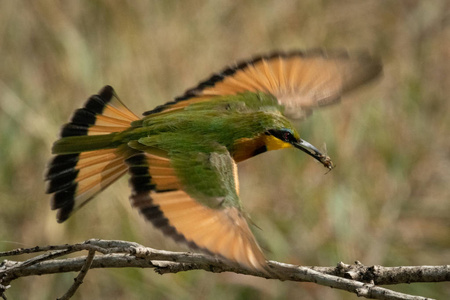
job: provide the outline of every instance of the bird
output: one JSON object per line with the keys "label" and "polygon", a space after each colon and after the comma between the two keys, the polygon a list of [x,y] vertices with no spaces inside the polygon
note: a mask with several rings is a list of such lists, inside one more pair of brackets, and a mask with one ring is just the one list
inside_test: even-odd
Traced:
{"label": "bird", "polygon": [[227,67],[211,76],[175,99],[146,112],[140,118],[126,107],[111,86],[106,86],[87,100],[83,107],[74,112],[69,122],[62,127],[59,138],[52,146],[53,156],[48,165],[46,174],[47,194],[51,194],[51,210],[57,210],[57,221],[61,223],[103,190],[127,173],[131,190],[130,203],[141,215],[166,236],[191,248],[221,258],[248,269],[263,271],[267,269],[267,260],[248,224],[252,224],[239,196],[238,163],[268,151],[287,148],[299,149],[318,161],[330,170],[335,166],[329,157],[301,138],[293,122],[308,117],[314,109],[340,102],[342,95],[378,77],[382,72],[382,60],[366,51],[310,49],[279,52],[256,56]]}

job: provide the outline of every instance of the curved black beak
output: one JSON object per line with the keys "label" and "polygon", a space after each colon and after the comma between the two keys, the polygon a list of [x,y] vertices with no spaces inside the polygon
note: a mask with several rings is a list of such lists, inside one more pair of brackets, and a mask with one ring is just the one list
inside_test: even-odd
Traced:
{"label": "curved black beak", "polygon": [[311,156],[317,160],[330,170],[334,168],[334,164],[333,163],[329,157],[321,153],[316,147],[304,140],[301,139],[297,142],[292,143],[293,146],[297,148]]}

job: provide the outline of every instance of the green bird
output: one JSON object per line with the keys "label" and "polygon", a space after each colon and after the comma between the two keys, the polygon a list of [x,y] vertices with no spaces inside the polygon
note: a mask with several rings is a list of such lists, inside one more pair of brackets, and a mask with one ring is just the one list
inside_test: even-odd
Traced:
{"label": "green bird", "polygon": [[237,163],[267,151],[294,147],[310,155],[329,169],[334,168],[330,158],[301,138],[289,119],[301,119],[309,115],[313,109],[338,102],[342,94],[371,80],[381,73],[382,67],[380,60],[364,52],[349,54],[344,51],[311,50],[280,53],[257,57],[224,69],[174,100],[145,113],[141,118],[132,113],[118,98],[112,87],[106,86],[96,95],[91,96],[82,108],[75,111],[70,122],[62,127],[61,136],[53,145],[52,152],[56,155],[49,164],[46,179],[48,183],[47,192],[52,194],[51,208],[57,211],[57,222],[62,222],[101,191],[128,172],[132,192],[130,198],[132,206],[137,208],[143,216],[166,235],[193,248],[217,255],[251,269],[265,270],[266,259],[248,225],[248,217],[243,208],[239,194]]}

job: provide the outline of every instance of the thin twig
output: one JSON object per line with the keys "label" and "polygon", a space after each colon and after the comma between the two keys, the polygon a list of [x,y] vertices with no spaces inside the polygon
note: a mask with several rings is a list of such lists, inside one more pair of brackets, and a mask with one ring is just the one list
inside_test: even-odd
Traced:
{"label": "thin twig", "polygon": [[59,300],[67,300],[71,298],[75,293],[76,291],[83,282],[83,280],[91,266],[95,255],[95,250],[89,250],[89,252],[85,262],[78,275],[75,279],[74,282],[67,292],[60,298],[57,299]]}
{"label": "thin twig", "polygon": [[70,245],[69,244],[59,245],[39,246],[28,248],[18,248],[10,251],[0,252],[0,257],[13,256],[32,253],[53,251],[60,250],[71,250],[74,252],[82,250],[88,250],[95,249],[95,251],[105,254],[112,253],[118,253],[120,248],[138,247],[142,245],[136,243],[123,241],[114,241],[104,240],[92,239],[81,243]]}
{"label": "thin twig", "polygon": [[0,285],[0,295],[3,300],[7,300],[7,298],[5,294],[4,293],[7,289],[11,287],[10,285],[5,286],[1,284]]}

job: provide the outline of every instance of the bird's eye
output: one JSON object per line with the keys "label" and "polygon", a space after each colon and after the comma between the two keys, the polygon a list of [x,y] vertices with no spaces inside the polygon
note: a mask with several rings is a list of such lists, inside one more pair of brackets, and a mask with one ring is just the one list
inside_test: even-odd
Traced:
{"label": "bird's eye", "polygon": [[270,135],[274,136],[283,141],[290,143],[294,141],[296,141],[296,139],[291,131],[285,129],[283,130],[269,130],[265,133],[268,135]]}

